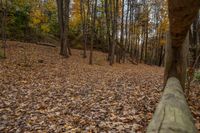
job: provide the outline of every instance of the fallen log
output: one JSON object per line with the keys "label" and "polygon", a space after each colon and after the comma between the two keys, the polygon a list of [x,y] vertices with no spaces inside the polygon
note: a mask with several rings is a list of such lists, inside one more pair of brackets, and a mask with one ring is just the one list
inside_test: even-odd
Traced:
{"label": "fallen log", "polygon": [[52,47],[56,47],[57,46],[49,43],[39,42],[35,43],[38,45],[40,45]]}
{"label": "fallen log", "polygon": [[127,60],[131,62],[132,64],[137,65],[139,64],[132,59],[127,58]]}
{"label": "fallen log", "polygon": [[182,87],[179,80],[177,78],[173,77],[172,77],[168,79],[167,84],[164,91],[163,95],[160,102],[157,107],[154,115],[147,129],[147,133],[197,133],[197,130],[194,124],[193,118],[190,111],[183,93]]}

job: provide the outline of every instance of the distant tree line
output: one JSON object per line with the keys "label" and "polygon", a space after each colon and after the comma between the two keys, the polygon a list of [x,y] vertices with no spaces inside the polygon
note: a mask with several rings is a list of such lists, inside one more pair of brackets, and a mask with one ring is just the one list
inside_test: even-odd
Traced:
{"label": "distant tree line", "polygon": [[[129,61],[135,64],[141,62],[154,65],[162,66],[164,62],[164,58],[165,52],[164,48],[167,43],[166,36],[169,28],[169,24],[167,8],[167,2],[162,0],[155,0],[151,1],[145,0],[73,0],[69,6],[67,7],[71,9],[67,13],[70,20],[68,21],[69,29],[69,34],[73,32],[76,33],[72,40],[68,43],[74,45],[78,45],[77,47],[83,49],[83,58],[87,58],[87,51],[89,51],[89,63],[92,64],[93,60],[93,49],[101,50],[108,53],[108,60],[111,66],[115,62],[119,63],[123,63]],[[191,28],[190,33],[190,59],[191,57],[194,63],[197,58],[199,51],[199,32],[200,27],[198,16]],[[66,3],[71,1],[69,0],[60,0]],[[72,44],[73,40],[79,41],[73,44]],[[57,0],[57,4],[60,1]]]}
{"label": "distant tree line", "polygon": [[[58,36],[59,25],[57,21],[57,10],[56,5],[54,0],[43,1],[39,0],[34,1],[30,0],[15,0],[9,1],[5,0],[1,0],[0,10],[1,14],[0,21],[3,22],[2,18],[5,18],[2,16],[5,8],[7,12],[6,17],[6,34],[9,39],[14,39],[22,41],[35,41],[38,39],[40,39],[45,36],[51,34],[51,35]],[[0,32],[1,35],[3,33],[1,32]]]}
{"label": "distant tree line", "polygon": [[[167,0],[109,0],[34,0],[36,1],[28,0],[16,0],[8,1],[5,5],[5,0],[1,0],[0,9],[0,20],[1,24],[0,33],[2,40],[5,36],[10,39],[14,39],[22,41],[39,41],[48,37],[48,36],[60,38],[60,45],[61,47],[60,54],[68,58],[72,54],[70,48],[78,48],[83,50],[83,58],[88,57],[89,63],[92,64],[95,57],[93,54],[93,50],[99,50],[108,53],[107,59],[112,66],[115,63],[121,63],[130,62],[134,64],[143,63],[161,66],[164,64],[164,58],[165,52],[164,48],[167,43],[166,36],[169,28],[169,24],[167,8]],[[188,62],[192,65],[198,65],[199,60],[198,59],[200,51],[200,19],[198,15],[193,23],[189,32],[190,48],[190,53]],[[3,25],[6,24],[6,29]],[[5,9],[7,13],[4,13]]]}

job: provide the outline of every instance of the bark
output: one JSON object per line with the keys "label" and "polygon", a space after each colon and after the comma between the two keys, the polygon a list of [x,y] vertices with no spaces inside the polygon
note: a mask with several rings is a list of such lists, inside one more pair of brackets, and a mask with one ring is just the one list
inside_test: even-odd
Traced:
{"label": "bark", "polygon": [[145,36],[144,27],[142,27],[142,31],[141,36],[143,36],[142,45],[141,44],[141,49],[140,62],[144,61],[143,60],[144,53],[144,49],[145,41],[144,40]]}
{"label": "bark", "polygon": [[185,86],[186,71],[187,63],[187,56],[189,41],[189,37],[188,32],[191,25],[199,9],[200,5],[200,1],[192,0],[169,0],[168,3],[169,10],[170,30],[168,36],[168,42],[166,48],[165,71],[165,84],[166,84],[162,98],[156,109],[155,113],[152,120],[147,129],[147,133],[152,133],[156,132],[161,133],[170,133],[168,132],[177,133],[197,133],[197,129],[195,128],[192,116],[184,96],[183,90]]}
{"label": "bark", "polygon": [[164,55],[163,52],[163,46],[161,46],[160,51],[159,60],[159,64],[158,64],[161,68],[162,64]]}
{"label": "bark", "polygon": [[112,41],[111,50],[111,54],[110,65],[113,65],[114,64],[115,56],[115,49],[117,42],[118,38],[117,40],[117,34],[118,36],[117,32],[118,34],[117,29],[117,24],[118,10],[118,0],[114,0],[113,3],[114,7],[113,8],[114,14],[113,14],[112,29]]}
{"label": "bark", "polygon": [[189,58],[189,63],[191,64],[188,64],[192,67],[195,62],[196,59],[198,55],[198,26],[199,16],[199,12],[197,16],[195,19],[195,20],[192,25],[190,29],[189,36],[190,34],[189,38],[190,36],[190,48],[189,46],[190,53],[190,57],[192,58]]}
{"label": "bark", "polygon": [[96,16],[97,4],[97,0],[95,0],[93,12],[92,23],[92,33],[91,44],[90,53],[90,57],[89,64],[92,65],[93,63],[93,48],[95,36],[95,28]]}
{"label": "bark", "polygon": [[147,53],[148,55],[148,37],[149,31],[148,30],[149,20],[148,15],[149,17],[148,8],[148,7],[146,7],[147,9],[146,10],[147,14],[146,15],[147,19],[145,23],[145,59],[144,60],[146,64],[148,60],[148,58],[147,60],[148,56]]}
{"label": "bark", "polygon": [[105,0],[105,7],[106,21],[106,27],[107,37],[108,51],[108,61],[110,61],[111,55],[111,43],[110,28],[110,15],[109,11],[108,0]]}
{"label": "bark", "polygon": [[65,46],[67,50],[66,49],[66,54],[72,55],[71,52],[69,41],[69,36],[68,38],[69,34],[69,24],[70,10],[70,0],[65,0],[65,15],[64,13],[65,17],[65,23],[64,21],[65,25],[65,28],[64,33],[65,31],[65,35],[64,39],[65,37],[65,42],[64,46]]}
{"label": "bark", "polygon": [[122,10],[121,15],[122,13],[121,22],[121,32],[120,41],[121,45],[123,45],[124,39],[124,7],[125,3],[124,5],[124,0],[122,0]]}
{"label": "bark", "polygon": [[87,50],[87,43],[86,28],[86,15],[84,5],[84,1],[82,0],[80,0],[80,7],[81,17],[82,27],[83,39],[84,43],[83,44],[83,58],[86,58],[87,56],[87,52],[86,54]]}
{"label": "bark", "polygon": [[184,95],[181,85],[178,79],[174,77],[172,77],[168,79],[166,87],[164,92],[162,98],[157,107],[154,115],[152,120],[149,125],[147,129],[147,133],[197,133],[197,129],[195,128],[193,118],[190,111],[185,98]]}
{"label": "bark", "polygon": [[196,17],[199,10],[200,5],[200,1],[198,0],[170,0],[168,1],[169,13],[170,29],[170,33],[172,38],[172,42],[171,42],[173,47],[178,47],[182,45],[184,41],[190,27],[195,18]]}
{"label": "bark", "polygon": [[170,33],[167,38],[168,38],[168,41],[166,46],[165,63],[165,74],[164,78],[165,80],[164,84],[166,84],[167,79],[171,77],[175,77],[179,79],[181,84],[184,90],[185,86],[186,73],[187,63],[188,51],[189,37],[186,37],[185,42],[179,47],[173,47],[172,45]]}
{"label": "bark", "polygon": [[190,26],[197,15],[200,5],[200,1],[194,0],[169,0],[168,2],[170,27],[168,39],[168,43],[166,52],[165,71],[165,79],[164,83],[166,84],[168,78],[173,77],[171,76],[177,77],[180,81],[183,88],[185,87],[186,70],[187,64],[187,54],[188,50],[187,48],[189,39],[187,38],[186,37],[188,33]]}
{"label": "bark", "polygon": [[[121,16],[122,14],[121,19],[121,27],[120,40],[120,44],[123,48],[124,46],[124,6],[125,6],[124,2],[126,1],[122,0],[122,7]],[[119,46],[118,49],[118,54],[117,52],[118,56],[118,62],[119,64],[122,58],[122,53],[121,53],[122,51]]]}
{"label": "bark", "polygon": [[168,42],[166,48],[165,71],[165,84],[166,84],[162,98],[156,109],[155,113],[152,120],[147,129],[147,133],[155,133],[153,132],[162,133],[197,133],[197,129],[195,128],[192,116],[184,96],[183,90],[185,86],[186,71],[187,63],[187,56],[189,41],[189,37],[188,32],[191,25],[197,13],[200,6],[200,1],[192,0],[169,0],[168,3],[169,10],[170,30],[168,36]]}
{"label": "bark", "polygon": [[127,50],[128,42],[128,18],[130,10],[130,0],[128,0],[127,3],[127,8],[125,22],[125,38],[126,36],[125,40],[125,44],[124,48],[125,50],[123,53],[123,63],[125,63],[126,57],[126,52],[124,52]]}
{"label": "bark", "polygon": [[57,0],[57,6],[58,14],[58,18],[60,30],[60,47],[61,45],[60,52],[61,56],[63,53],[64,38],[64,33],[63,35],[64,31],[64,27],[63,24],[64,26],[63,19],[63,1],[61,0]]}
{"label": "bark", "polygon": [[65,57],[69,57],[70,54],[71,56],[71,51],[70,49],[68,37],[69,27],[69,14],[70,0],[57,0],[58,17],[59,24],[60,28],[60,41],[61,45],[60,54]]}
{"label": "bark", "polygon": [[0,8],[2,8],[2,17],[1,28],[2,40],[2,44],[4,45],[2,45],[4,53],[3,51],[3,58],[6,58],[6,48],[7,38],[6,34],[7,36],[6,30],[7,24],[6,20],[7,22],[7,0],[4,4],[3,1],[1,0],[0,3]]}

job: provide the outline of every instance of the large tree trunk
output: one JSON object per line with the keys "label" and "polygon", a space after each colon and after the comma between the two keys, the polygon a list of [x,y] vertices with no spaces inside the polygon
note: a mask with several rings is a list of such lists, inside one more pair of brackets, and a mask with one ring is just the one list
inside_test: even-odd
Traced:
{"label": "large tree trunk", "polygon": [[60,41],[61,45],[60,54],[65,57],[69,57],[70,54],[71,56],[71,51],[70,49],[68,37],[69,27],[69,14],[70,0],[57,0],[58,15],[58,19],[60,28]]}
{"label": "large tree trunk", "polygon": [[194,125],[192,116],[186,101],[184,95],[182,88],[185,88],[185,83],[187,63],[187,57],[189,36],[187,35],[191,24],[196,16],[198,12],[200,5],[200,0],[168,0],[169,11],[170,29],[168,37],[168,43],[166,49],[165,72],[165,84],[166,84],[165,88],[164,93],[160,102],[157,107],[156,111],[151,122],[148,127],[147,132],[148,133],[197,133],[197,130]]}
{"label": "large tree trunk", "polygon": [[166,58],[165,75],[165,79],[164,83],[166,84],[168,78],[173,77],[171,76],[177,77],[180,81],[183,88],[185,87],[186,70],[187,64],[186,65],[187,59],[186,57],[187,53],[186,44],[188,40],[186,37],[188,33],[190,26],[195,18],[199,10],[200,5],[200,1],[198,0],[168,0],[168,1],[170,28],[168,39],[169,40],[166,53]]}
{"label": "large tree trunk", "polygon": [[58,14],[58,18],[60,29],[60,47],[61,45],[60,52],[61,56],[63,53],[64,38],[64,30],[63,15],[63,0],[57,0],[57,6]]}
{"label": "large tree trunk", "polygon": [[179,46],[181,47],[173,47],[172,44],[172,38],[169,34],[168,36],[168,42],[166,46],[165,63],[165,77],[164,75],[165,83],[163,84],[166,84],[167,79],[172,76],[177,78],[179,79],[181,84],[184,90],[185,85],[186,73],[187,63],[188,51],[189,39],[187,36],[186,38],[182,45]]}
{"label": "large tree trunk", "polygon": [[147,133],[197,133],[197,129],[195,128],[192,116],[186,101],[182,88],[178,79],[174,77],[172,77],[168,79],[167,84],[165,88],[165,90],[161,100],[157,107],[156,111],[153,117],[153,119],[149,125],[147,131]]}

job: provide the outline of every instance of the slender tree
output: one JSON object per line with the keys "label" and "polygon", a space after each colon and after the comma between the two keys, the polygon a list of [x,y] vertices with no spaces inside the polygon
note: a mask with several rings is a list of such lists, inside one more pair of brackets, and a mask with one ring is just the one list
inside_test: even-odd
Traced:
{"label": "slender tree", "polygon": [[2,44],[3,49],[4,53],[3,51],[3,57],[6,58],[6,50],[7,36],[6,30],[7,24],[7,1],[5,1],[5,3],[1,0],[0,2],[0,6],[1,10],[0,8],[2,18],[1,27],[2,41],[3,46]]}
{"label": "slender tree", "polygon": [[86,58],[87,56],[87,52],[86,54],[87,48],[87,40],[86,31],[87,31],[86,27],[87,29],[86,24],[87,26],[86,21],[86,13],[85,4],[83,0],[80,0],[80,6],[81,20],[82,27],[83,39],[84,43],[83,44],[83,58]]}
{"label": "slender tree", "polygon": [[113,3],[113,13],[114,11],[113,15],[112,28],[112,41],[111,50],[111,54],[110,65],[113,65],[114,64],[115,56],[115,48],[117,44],[118,40],[118,27],[117,29],[118,25],[118,19],[117,21],[118,13],[118,3],[119,5],[118,1],[119,2],[118,0],[114,0]]}
{"label": "slender tree", "polygon": [[69,28],[69,17],[70,9],[69,11],[70,5],[70,0],[57,0],[58,16],[59,23],[60,27],[60,41],[61,45],[60,54],[64,56],[65,57],[69,57],[70,54],[71,56],[71,51],[70,49],[68,36]]}
{"label": "slender tree", "polygon": [[94,3],[93,8],[92,23],[91,30],[92,28],[92,36],[91,40],[90,55],[89,64],[91,64],[92,66],[93,62],[93,48],[95,36],[95,32],[96,28],[95,29],[96,21],[96,16],[97,12],[96,14],[97,10],[97,0],[95,0]]}

